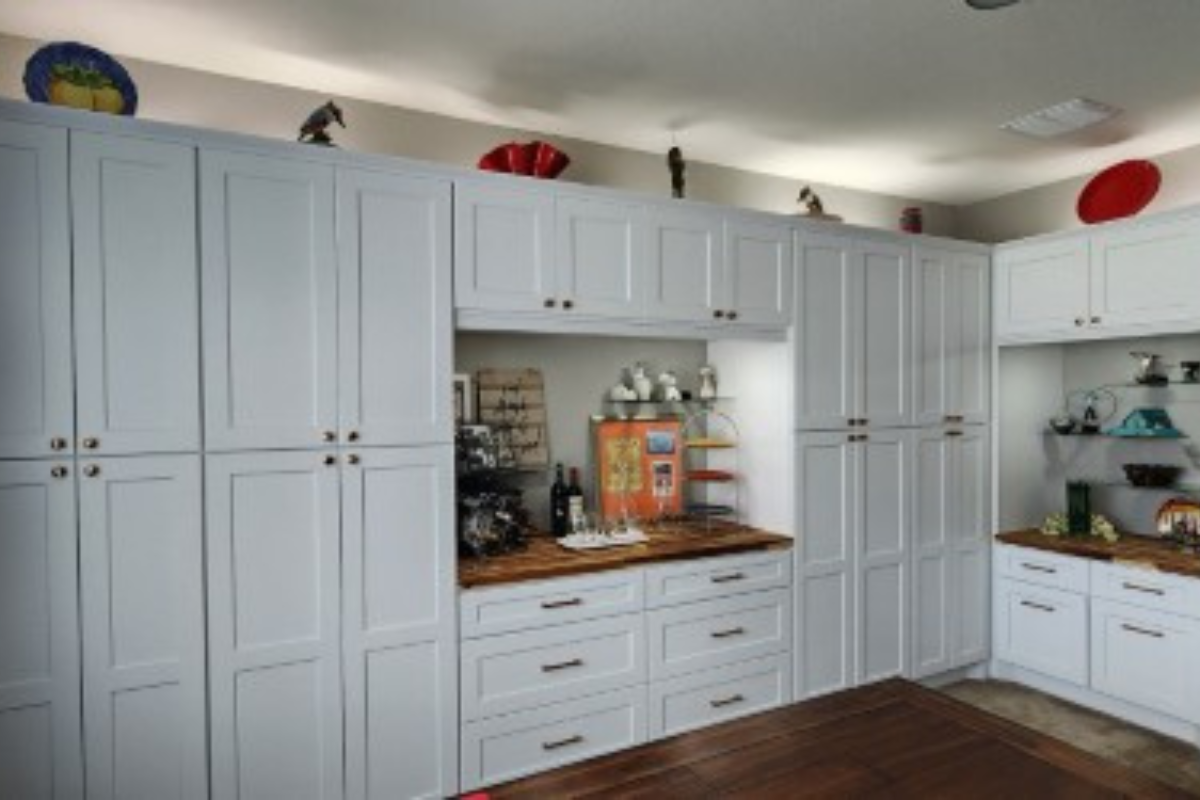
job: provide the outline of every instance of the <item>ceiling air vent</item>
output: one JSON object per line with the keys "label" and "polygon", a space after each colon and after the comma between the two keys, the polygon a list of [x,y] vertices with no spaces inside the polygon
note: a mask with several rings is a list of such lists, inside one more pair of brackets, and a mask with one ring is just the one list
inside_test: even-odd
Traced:
{"label": "ceiling air vent", "polygon": [[1120,113],[1119,109],[1103,103],[1083,98],[1075,98],[1065,102],[1020,116],[1001,125],[1001,129],[1023,135],[1039,138],[1051,138],[1075,132],[1096,125],[1109,119]]}

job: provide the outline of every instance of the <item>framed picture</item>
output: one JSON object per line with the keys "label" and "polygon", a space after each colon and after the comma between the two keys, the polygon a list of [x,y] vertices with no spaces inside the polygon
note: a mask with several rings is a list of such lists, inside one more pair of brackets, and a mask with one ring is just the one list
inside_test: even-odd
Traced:
{"label": "framed picture", "polygon": [[456,427],[473,424],[475,420],[473,397],[471,389],[471,375],[463,373],[453,375],[453,388],[454,418]]}
{"label": "framed picture", "polygon": [[604,420],[594,422],[594,449],[600,511],[604,519],[618,519],[626,515],[644,519],[681,513],[683,507],[680,480],[682,473],[682,452],[680,447],[681,423],[677,420]]}

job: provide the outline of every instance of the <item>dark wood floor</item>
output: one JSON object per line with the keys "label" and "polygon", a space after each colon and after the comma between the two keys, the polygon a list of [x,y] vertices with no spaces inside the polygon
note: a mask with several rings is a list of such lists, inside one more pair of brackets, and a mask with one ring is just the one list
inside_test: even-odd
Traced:
{"label": "dark wood floor", "polygon": [[896,680],[827,697],[623,752],[492,789],[488,793],[495,798],[808,798],[888,797],[893,798],[1160,798],[1189,796],[1148,777],[1104,761],[1064,743],[910,683]]}

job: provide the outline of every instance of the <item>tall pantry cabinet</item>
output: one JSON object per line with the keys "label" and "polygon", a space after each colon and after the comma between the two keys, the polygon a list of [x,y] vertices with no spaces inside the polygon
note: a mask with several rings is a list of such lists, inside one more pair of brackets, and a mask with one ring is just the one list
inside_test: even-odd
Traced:
{"label": "tall pantry cabinet", "polygon": [[67,798],[364,798],[445,796],[457,789],[450,320],[451,187],[447,180],[361,168],[349,157],[286,145],[211,146],[204,136],[19,107],[0,118],[0,412],[0,797],[60,800]]}
{"label": "tall pantry cabinet", "polygon": [[991,366],[989,268],[984,249],[865,234],[818,235],[802,231],[797,234],[796,402],[796,694],[801,699],[898,675],[924,676],[981,661],[986,658],[990,447],[989,434]]}

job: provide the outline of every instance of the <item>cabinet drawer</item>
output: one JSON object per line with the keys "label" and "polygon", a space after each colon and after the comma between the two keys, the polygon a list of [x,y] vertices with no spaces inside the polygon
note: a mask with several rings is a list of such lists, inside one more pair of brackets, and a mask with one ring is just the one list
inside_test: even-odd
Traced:
{"label": "cabinet drawer", "polygon": [[790,650],[791,641],[791,593],[785,589],[768,591],[648,612],[650,674],[652,679],[666,678]]}
{"label": "cabinet drawer", "polygon": [[1081,595],[1006,579],[998,582],[995,641],[998,659],[1080,685],[1088,683],[1088,616],[1087,599]]}
{"label": "cabinet drawer", "polygon": [[1096,598],[1092,607],[1092,689],[1177,717],[1200,723],[1200,699],[1195,690],[1195,681],[1200,662],[1200,622],[1186,618]]}
{"label": "cabinet drawer", "polygon": [[646,603],[648,608],[656,608],[750,592],[790,586],[792,568],[790,552],[775,552],[700,560],[650,568],[646,572]]}
{"label": "cabinet drawer", "polygon": [[469,791],[641,744],[646,741],[646,703],[644,687],[638,687],[486,721],[464,725],[462,733],[462,790]]}
{"label": "cabinet drawer", "polygon": [[791,659],[786,653],[651,684],[649,691],[649,731],[651,739],[663,738],[780,706],[791,701]]}
{"label": "cabinet drawer", "polygon": [[1029,548],[1005,546],[1000,549],[999,566],[1001,574],[1009,578],[1041,586],[1085,594],[1089,592],[1089,560],[1056,554]]}
{"label": "cabinet drawer", "polygon": [[1131,605],[1170,613],[1194,616],[1200,615],[1200,608],[1193,603],[1200,598],[1200,580],[1150,570],[1120,566],[1101,562],[1091,564],[1092,595]]}
{"label": "cabinet drawer", "polygon": [[461,634],[463,639],[640,611],[643,607],[643,572],[639,570],[621,570],[583,577],[524,583],[518,585],[465,591],[460,597]]}
{"label": "cabinet drawer", "polygon": [[623,616],[463,642],[461,646],[462,712],[464,719],[479,719],[620,688],[646,680],[646,649],[641,615]]}

